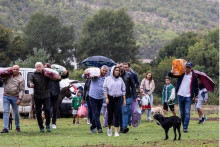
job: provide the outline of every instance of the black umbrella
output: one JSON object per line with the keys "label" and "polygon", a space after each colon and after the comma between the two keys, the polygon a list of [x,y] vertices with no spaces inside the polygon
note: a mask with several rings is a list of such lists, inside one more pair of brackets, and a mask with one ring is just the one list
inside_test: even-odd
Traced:
{"label": "black umbrella", "polygon": [[103,67],[101,66],[105,65],[109,67],[111,67],[116,64],[113,60],[108,58],[104,56],[92,56],[90,57],[89,57],[82,61],[83,64],[87,66],[99,67]]}

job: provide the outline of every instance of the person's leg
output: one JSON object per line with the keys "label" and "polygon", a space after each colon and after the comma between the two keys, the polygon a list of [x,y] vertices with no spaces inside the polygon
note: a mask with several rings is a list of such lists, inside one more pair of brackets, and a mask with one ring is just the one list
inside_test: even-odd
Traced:
{"label": "person's leg", "polygon": [[18,98],[11,97],[11,103],[13,111],[13,113],[15,120],[15,125],[17,130],[19,128],[20,130],[20,122],[19,109],[19,105],[16,104],[16,103],[18,99]]}
{"label": "person's leg", "polygon": [[126,102],[127,103],[128,101],[129,106],[128,111],[129,109],[128,114],[128,125],[131,125],[131,110],[133,99],[133,97],[129,98],[128,98]]}
{"label": "person's leg", "polygon": [[50,124],[50,98],[47,98],[43,100],[44,109],[45,113],[46,121],[46,126],[49,126]]}
{"label": "person's leg", "polygon": [[91,97],[90,98],[90,102],[92,114],[92,125],[90,126],[90,130],[92,130],[96,128],[97,127],[96,123],[97,125],[96,121],[97,123],[97,119],[99,115],[98,112],[99,114],[98,109],[98,107],[96,101],[97,100]]}
{"label": "person's leg", "polygon": [[190,97],[186,97],[185,106],[185,115],[184,113],[185,116],[183,126],[183,128],[188,129],[188,128],[190,117],[191,103],[192,101]]}
{"label": "person's leg", "polygon": [[126,104],[124,107],[122,103],[122,128],[125,129],[123,128],[127,127],[128,123],[128,112],[129,110],[128,111],[129,107],[128,109],[129,105]]}
{"label": "person's leg", "polygon": [[184,116],[185,112],[185,97],[179,96],[181,95],[178,95],[178,99],[179,105],[180,114],[182,122],[183,125],[185,118],[185,114]]}
{"label": "person's leg", "polygon": [[56,124],[57,115],[58,105],[58,97],[59,95],[55,96],[53,96],[53,103],[51,104],[52,106],[53,111],[52,116],[52,124]]}
{"label": "person's leg", "polygon": [[109,96],[109,104],[107,105],[108,117],[108,126],[110,130],[112,124],[114,111],[114,99],[113,98]]}
{"label": "person's leg", "polygon": [[117,98],[116,100],[115,98],[114,109],[114,117],[115,123],[114,121],[115,131],[115,135],[116,137],[119,136],[118,131],[119,133],[119,129],[121,114],[120,116],[121,110],[121,98]]}
{"label": "person's leg", "polygon": [[169,107],[171,111],[173,114],[173,116],[176,116],[176,111],[175,113],[174,105],[170,105]]}
{"label": "person's leg", "polygon": [[9,120],[10,106],[10,98],[7,96],[3,95],[3,111],[4,109],[3,114],[4,128],[5,129],[7,129],[8,131],[9,127]]}
{"label": "person's leg", "polygon": [[87,98],[86,97],[88,111],[87,112],[89,116],[90,122],[91,124],[92,120],[92,112],[91,108],[90,99],[89,101],[90,97],[88,95]]}
{"label": "person's leg", "polygon": [[80,116],[76,115],[77,121],[78,126],[79,124],[79,117]]}
{"label": "person's leg", "polygon": [[96,125],[98,130],[100,130],[101,129],[102,130],[101,124],[100,120],[100,116],[103,102],[103,99],[98,99],[97,101],[98,113],[99,111],[98,116],[98,118],[96,123],[98,123]]}
{"label": "person's leg", "polygon": [[41,99],[39,99],[35,97],[34,98],[36,111],[37,115],[37,119],[38,123],[40,129],[44,129],[42,117],[42,104],[43,104]]}
{"label": "person's leg", "polygon": [[151,110],[153,106],[153,94],[149,95],[150,97],[150,101],[151,109],[148,109],[148,111],[147,116],[150,121],[152,121],[151,114]]}
{"label": "person's leg", "polygon": [[168,111],[168,107],[166,102],[164,102],[163,107],[163,114],[164,118],[166,115],[167,109]]}

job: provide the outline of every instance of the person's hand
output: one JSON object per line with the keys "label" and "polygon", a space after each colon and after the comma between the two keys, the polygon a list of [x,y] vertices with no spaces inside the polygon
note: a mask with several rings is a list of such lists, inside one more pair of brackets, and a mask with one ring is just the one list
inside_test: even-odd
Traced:
{"label": "person's hand", "polygon": [[20,105],[21,101],[19,98],[16,102],[16,105]]}
{"label": "person's hand", "polygon": [[123,106],[126,106],[126,99],[124,99],[123,104]]}
{"label": "person's hand", "polygon": [[110,99],[106,98],[106,104],[109,104],[109,100]]}
{"label": "person's hand", "polygon": [[174,74],[174,70],[169,71],[173,74]]}
{"label": "person's hand", "polygon": [[171,100],[168,100],[168,102],[169,104]]}
{"label": "person's hand", "polygon": [[70,108],[73,110],[73,107]]}
{"label": "person's hand", "polygon": [[81,100],[81,104],[84,104],[84,100]]}
{"label": "person's hand", "polygon": [[32,84],[31,82],[30,87],[33,88],[34,86],[33,82]]}
{"label": "person's hand", "polygon": [[59,76],[58,74],[56,77],[57,80],[60,80],[61,78],[60,74]]}
{"label": "person's hand", "polygon": [[198,100],[198,98],[194,98],[194,101],[197,102]]}
{"label": "person's hand", "polygon": [[208,100],[204,100],[205,104],[207,101]]}
{"label": "person's hand", "polygon": [[85,70],[84,73],[84,75],[88,75],[89,74],[88,70]]}

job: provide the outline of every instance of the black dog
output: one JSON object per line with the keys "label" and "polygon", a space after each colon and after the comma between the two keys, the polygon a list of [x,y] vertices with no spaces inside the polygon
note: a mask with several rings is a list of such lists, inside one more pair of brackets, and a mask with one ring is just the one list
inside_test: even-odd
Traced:
{"label": "black dog", "polygon": [[179,136],[178,140],[180,140],[181,136],[180,130],[181,124],[181,119],[179,117],[175,116],[168,117],[164,117],[160,114],[156,114],[154,115],[154,119],[156,119],[158,121],[165,131],[166,137],[164,140],[167,140],[168,138],[168,134],[169,128],[173,127],[174,133],[175,135],[174,140],[176,140],[176,129],[178,130]]}
{"label": "black dog", "polygon": [[9,120],[9,130],[12,130],[12,123],[13,119],[10,115]]}

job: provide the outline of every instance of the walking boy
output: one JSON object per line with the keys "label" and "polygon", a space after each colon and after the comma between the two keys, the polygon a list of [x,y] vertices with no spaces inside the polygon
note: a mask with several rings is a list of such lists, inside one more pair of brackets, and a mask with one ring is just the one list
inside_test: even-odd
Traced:
{"label": "walking boy", "polygon": [[73,97],[71,106],[73,107],[71,107],[73,111],[72,110],[73,118],[73,124],[75,124],[75,118],[77,118],[77,125],[79,125],[79,116],[77,115],[78,109],[81,105],[82,97],[82,91],[80,90],[78,90],[76,96]]}
{"label": "walking boy", "polygon": [[175,97],[175,88],[171,83],[171,78],[167,76],[166,75],[165,81],[166,85],[164,85],[162,95],[163,112],[163,114],[164,118],[166,115],[167,110],[168,112],[168,105],[169,107],[175,117],[176,115],[176,113],[174,107],[175,101],[174,103]]}

